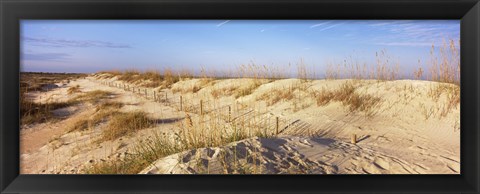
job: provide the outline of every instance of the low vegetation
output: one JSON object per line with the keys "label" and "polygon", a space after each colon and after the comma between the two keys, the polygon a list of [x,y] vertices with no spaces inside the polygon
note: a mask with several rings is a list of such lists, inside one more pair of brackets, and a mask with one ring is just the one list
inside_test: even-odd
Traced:
{"label": "low vegetation", "polygon": [[70,80],[78,79],[84,77],[84,74],[68,74],[46,73],[36,73],[22,72],[20,75],[20,118],[21,116],[20,123],[23,125],[49,121],[56,120],[51,110],[54,110],[71,106],[74,102],[63,102],[49,101],[46,103],[42,103],[34,102],[30,99],[28,97],[27,93],[33,91],[47,91],[55,87],[59,87],[54,84],[61,83],[61,82],[66,83],[70,82]]}
{"label": "low vegetation", "polygon": [[115,71],[101,71],[94,76],[108,79],[110,78],[117,77],[118,80],[144,87],[157,88],[157,87],[164,88],[169,88],[175,83],[181,80],[191,78],[194,76],[188,71],[184,70],[176,73],[172,70],[167,68],[162,72],[155,70],[150,70],[143,72],[137,70]]}
{"label": "low vegetation", "polygon": [[126,135],[130,134],[139,130],[153,126],[155,123],[155,121],[149,118],[146,113],[142,112],[130,112],[126,113],[122,112],[117,112],[116,114],[112,114],[111,118],[107,125],[103,131],[102,136],[102,140],[113,140]]}
{"label": "low vegetation", "polygon": [[106,91],[100,90],[96,90],[87,92],[83,93],[79,94],[81,95],[76,96],[69,101],[75,102],[79,102],[83,101],[84,102],[97,103],[106,98],[112,95],[112,93]]}
{"label": "low vegetation", "polygon": [[[240,120],[235,122],[227,123],[223,122],[218,115],[213,117],[214,119],[193,119],[188,113],[183,122],[178,124],[179,131],[173,133],[154,133],[153,136],[141,141],[134,146],[131,153],[124,158],[103,162],[97,163],[86,169],[86,172],[92,174],[135,174],[146,168],[146,167],[159,158],[188,150],[201,148],[222,146],[233,142],[257,136],[258,137],[270,138],[274,136],[273,131],[267,131],[265,126],[256,126],[246,120]],[[145,122],[145,118],[139,118],[135,119],[124,119],[122,120],[137,123],[132,120],[138,120],[137,124],[130,124],[129,128],[133,129],[141,127]],[[119,124],[109,125],[108,129],[114,129],[123,128],[119,125],[126,125],[126,122],[116,122]],[[106,133],[110,133],[107,129]]]}
{"label": "low vegetation", "polygon": [[82,131],[91,129],[101,123],[106,121],[110,119],[113,115],[118,114],[118,109],[124,106],[124,104],[123,103],[107,101],[102,103],[98,105],[97,106],[94,114],[89,117],[82,117],[77,120],[73,121],[70,125],[67,126],[67,131],[71,132],[72,131]]}
{"label": "low vegetation", "polygon": [[33,102],[21,96],[20,99],[20,109],[21,121],[20,121],[22,125],[37,123],[45,122],[50,121],[54,121],[55,117],[52,112],[54,110],[67,107],[72,105],[72,102],[59,102],[39,103]]}
{"label": "low vegetation", "polygon": [[319,91],[313,91],[312,95],[316,100],[318,106],[322,106],[326,105],[331,102],[341,102],[343,105],[348,107],[350,112],[360,111],[368,113],[371,113],[372,109],[381,101],[381,98],[374,96],[370,94],[359,94],[356,90],[354,84],[351,82],[347,82],[342,84],[340,88],[336,90],[329,91],[324,88]]}
{"label": "low vegetation", "polygon": [[56,119],[52,112],[54,110],[71,106],[84,102],[97,103],[104,99],[111,94],[109,92],[98,90],[82,93],[75,97],[69,100],[65,101],[51,101],[47,100],[47,102],[43,103],[38,102],[34,102],[26,98],[25,93],[21,93],[20,100],[20,105],[21,125],[39,123],[50,121],[55,121]]}
{"label": "low vegetation", "polygon": [[274,90],[267,92],[269,93],[264,93],[264,94],[257,98],[257,100],[265,100],[268,106],[274,105],[275,104],[283,100],[288,101],[292,100],[295,97],[294,90],[290,88],[291,89],[272,89]]}
{"label": "low vegetation", "polygon": [[74,86],[73,86],[68,89],[67,92],[69,95],[80,92],[80,86],[78,85]]}

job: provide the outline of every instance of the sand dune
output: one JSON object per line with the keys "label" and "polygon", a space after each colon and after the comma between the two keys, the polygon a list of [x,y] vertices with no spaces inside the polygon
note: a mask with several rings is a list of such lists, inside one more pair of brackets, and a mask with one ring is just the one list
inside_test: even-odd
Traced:
{"label": "sand dune", "polygon": [[[318,80],[305,82],[298,79],[269,80],[241,79],[204,80],[200,79],[183,80],[174,84],[171,89],[156,89],[155,95],[166,95],[170,103],[160,102],[136,93],[103,84],[104,81],[123,83],[115,78],[104,79],[92,76],[85,79],[78,79],[45,92],[34,92],[29,95],[37,102],[46,102],[47,100],[66,101],[76,96],[67,94],[68,87],[79,85],[82,92],[101,90],[111,92],[111,96],[104,100],[124,103],[121,112],[141,110],[147,113],[149,117],[158,121],[156,125],[118,139],[99,142],[98,138],[102,132],[105,123],[101,123],[90,130],[67,132],[66,127],[76,120],[91,116],[95,111],[95,104],[86,103],[55,111],[64,119],[54,123],[36,124],[22,127],[21,140],[21,172],[29,174],[46,173],[82,173],[85,168],[97,163],[120,160],[130,153],[134,145],[151,137],[153,133],[162,133],[171,134],[178,131],[178,126],[185,121],[186,113],[171,104],[181,96],[185,102],[181,105],[197,110],[188,113],[194,122],[198,116],[198,101],[202,98],[206,111],[215,110],[233,104],[243,107],[244,112],[234,112],[232,117],[250,113],[244,110],[251,110],[259,114],[258,118],[278,117],[282,119],[279,134],[271,138],[253,137],[219,146],[192,149],[157,159],[140,173],[150,174],[203,173],[219,174],[228,173],[266,173],[270,174],[285,173],[344,174],[460,174],[460,117],[459,104],[448,110],[448,93],[441,93],[433,100],[431,92],[440,85],[447,85],[434,82],[413,80],[382,81],[370,80]],[[311,91],[336,90],[347,82],[353,82],[356,94],[373,96],[376,100],[372,108],[365,111],[353,111],[342,102],[333,100],[325,105],[318,105],[317,100],[311,96]],[[357,135],[357,144],[350,143],[351,135]],[[274,96],[285,95],[284,99],[276,100]],[[149,95],[153,95],[153,89],[148,89]],[[204,117],[213,117],[207,112]]]}

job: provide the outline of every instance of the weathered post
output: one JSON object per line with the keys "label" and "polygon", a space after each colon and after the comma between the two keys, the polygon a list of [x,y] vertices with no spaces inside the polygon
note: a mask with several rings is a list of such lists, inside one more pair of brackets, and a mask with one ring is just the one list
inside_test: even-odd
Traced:
{"label": "weathered post", "polygon": [[278,137],[279,131],[279,117],[276,117],[276,134]]}
{"label": "weathered post", "polygon": [[145,89],[145,90],[145,98],[147,98],[148,100],[147,89]]}
{"label": "weathered post", "polygon": [[154,89],[153,94],[153,98],[155,103],[157,101],[156,97],[156,93]]}
{"label": "weathered post", "polygon": [[180,96],[180,111],[183,111],[182,102],[183,104],[182,96]]}
{"label": "weathered post", "polygon": [[229,104],[228,109],[228,122],[232,121],[231,120],[231,107]]}
{"label": "weathered post", "polygon": [[356,134],[352,134],[351,138],[351,142],[352,144],[356,144],[357,142]]}
{"label": "weathered post", "polygon": [[203,115],[203,100],[200,100],[200,115]]}

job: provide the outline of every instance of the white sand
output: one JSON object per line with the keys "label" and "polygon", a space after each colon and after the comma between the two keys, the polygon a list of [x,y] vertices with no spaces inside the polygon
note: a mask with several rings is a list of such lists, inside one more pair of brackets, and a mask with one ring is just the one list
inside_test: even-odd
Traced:
{"label": "white sand", "polygon": [[[249,95],[236,99],[232,96],[222,96],[215,98],[210,94],[214,90],[219,90],[245,88],[255,83],[253,79],[224,79],[205,84],[197,93],[172,93],[169,89],[167,93],[172,103],[181,95],[185,101],[183,106],[193,106],[202,99],[208,109],[213,109],[227,105],[239,103],[261,112],[279,117],[290,122],[291,126],[282,125],[278,138],[267,139],[254,137],[215,148],[203,148],[184,152],[160,158],[141,173],[291,173],[350,174],[460,174],[460,136],[459,127],[460,113],[458,105],[444,116],[439,116],[446,102],[446,96],[442,95],[436,102],[428,96],[428,91],[439,83],[425,81],[405,80],[379,82],[372,80],[360,81],[355,92],[363,94],[371,94],[381,99],[372,112],[372,116],[366,116],[364,112],[352,112],[340,102],[331,102],[324,106],[317,106],[314,99],[307,94],[312,90],[337,89],[347,80],[319,80],[305,83],[295,79],[278,80],[270,83],[265,81]],[[59,122],[39,124],[23,127],[21,135],[21,173],[81,173],[84,167],[103,160],[114,160],[128,154],[133,145],[157,132],[171,133],[186,115],[171,104],[159,103],[124,90],[103,85],[90,78],[72,81],[66,85],[45,93],[31,93],[32,98],[39,103],[48,100],[62,101],[74,97],[67,94],[68,86],[80,85],[82,92],[97,90],[109,91],[114,94],[110,100],[127,104],[120,111],[144,110],[150,117],[166,121],[173,120],[116,140],[99,143],[94,143],[103,129],[101,125],[90,131],[65,133],[65,127],[77,119],[91,116],[94,106],[87,104],[57,111],[68,118]],[[305,88],[294,90],[295,98],[268,106],[260,98],[271,93],[273,89],[286,90],[290,88]],[[173,89],[179,91],[187,91],[196,84],[201,84],[199,79],[180,81],[173,85]],[[358,144],[350,143],[352,133],[358,136]],[[233,151],[236,146],[236,155]]]}

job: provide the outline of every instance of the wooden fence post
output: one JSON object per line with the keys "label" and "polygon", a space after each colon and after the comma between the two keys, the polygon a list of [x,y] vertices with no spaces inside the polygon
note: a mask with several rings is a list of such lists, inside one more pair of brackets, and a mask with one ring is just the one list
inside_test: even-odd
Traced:
{"label": "wooden fence post", "polygon": [[279,131],[279,117],[276,117],[276,134],[278,137]]}
{"label": "wooden fence post", "polygon": [[153,95],[154,101],[155,103],[157,101],[156,97],[156,93],[157,92],[153,91]]}
{"label": "wooden fence post", "polygon": [[200,100],[200,115],[203,115],[203,100]]}
{"label": "wooden fence post", "polygon": [[182,102],[183,104],[182,96],[180,96],[180,111],[183,111]]}
{"label": "wooden fence post", "polygon": [[232,121],[231,120],[231,107],[229,104],[228,109],[228,122]]}
{"label": "wooden fence post", "polygon": [[352,144],[356,144],[357,142],[356,134],[352,134],[351,138],[351,142]]}
{"label": "wooden fence post", "polygon": [[148,100],[147,89],[145,89],[145,90],[145,98],[147,98]]}

